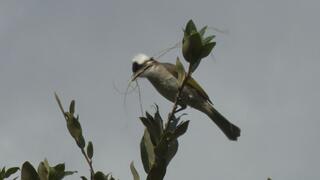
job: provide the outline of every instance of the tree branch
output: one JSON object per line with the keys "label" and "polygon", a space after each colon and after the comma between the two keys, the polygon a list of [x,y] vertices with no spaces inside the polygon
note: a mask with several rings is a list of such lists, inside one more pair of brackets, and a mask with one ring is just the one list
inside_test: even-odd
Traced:
{"label": "tree branch", "polygon": [[81,152],[85,158],[87,163],[88,163],[90,170],[91,180],[94,180],[94,173],[95,175],[94,170],[92,164],[92,160],[89,158],[85,152],[84,148],[80,148],[81,150]]}
{"label": "tree branch", "polygon": [[171,111],[168,115],[168,119],[167,122],[166,127],[165,129],[167,130],[169,126],[171,120],[172,120],[175,113],[177,109],[179,100],[180,100],[183,89],[186,83],[192,72],[191,70],[191,66],[189,63],[188,71],[182,82],[181,86],[179,86],[178,91],[175,98],[174,104]]}

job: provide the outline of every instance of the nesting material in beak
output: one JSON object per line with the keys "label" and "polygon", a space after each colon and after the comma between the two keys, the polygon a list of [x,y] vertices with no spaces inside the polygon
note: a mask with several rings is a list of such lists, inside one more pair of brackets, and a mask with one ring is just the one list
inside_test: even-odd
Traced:
{"label": "nesting material in beak", "polygon": [[131,81],[135,81],[141,74],[149,68],[151,67],[151,64],[148,64],[146,65],[133,74],[132,77]]}

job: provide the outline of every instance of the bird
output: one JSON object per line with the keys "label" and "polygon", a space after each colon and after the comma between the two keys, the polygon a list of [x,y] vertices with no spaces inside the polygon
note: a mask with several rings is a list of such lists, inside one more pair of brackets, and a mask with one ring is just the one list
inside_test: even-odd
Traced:
{"label": "bird", "polygon": [[[134,81],[138,78],[146,78],[163,97],[172,102],[175,102],[176,97],[179,87],[178,76],[178,72],[175,64],[167,63],[160,62],[151,57],[141,53],[136,55],[132,60],[132,71],[133,73],[131,81]],[[229,140],[236,141],[240,135],[240,128],[230,122],[221,114],[214,108],[212,102],[207,94],[194,78],[189,76],[182,90],[180,98],[177,104],[181,107],[176,112],[183,110],[189,106],[202,112],[206,114],[222,131],[226,135]]]}

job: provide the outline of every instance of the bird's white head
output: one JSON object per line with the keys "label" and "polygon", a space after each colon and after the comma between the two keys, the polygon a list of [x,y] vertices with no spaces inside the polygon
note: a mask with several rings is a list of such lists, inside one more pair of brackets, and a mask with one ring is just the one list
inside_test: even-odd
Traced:
{"label": "bird's white head", "polygon": [[139,53],[141,54],[137,54],[136,57],[135,55],[132,61],[134,62],[132,63],[136,63],[140,65],[144,64],[144,63],[152,58],[149,57],[145,54]]}
{"label": "bird's white head", "polygon": [[133,59],[132,68],[133,74],[132,81],[134,80],[138,77],[145,77],[147,70],[147,69],[151,67],[154,61],[152,58],[147,56],[148,55],[142,54],[137,54]]}

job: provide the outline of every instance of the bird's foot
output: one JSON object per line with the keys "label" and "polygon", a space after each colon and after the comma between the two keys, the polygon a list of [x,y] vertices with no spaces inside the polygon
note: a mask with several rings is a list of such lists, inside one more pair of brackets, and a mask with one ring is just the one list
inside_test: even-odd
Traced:
{"label": "bird's foot", "polygon": [[187,106],[185,105],[180,105],[180,108],[175,111],[174,113],[177,113],[187,108]]}

